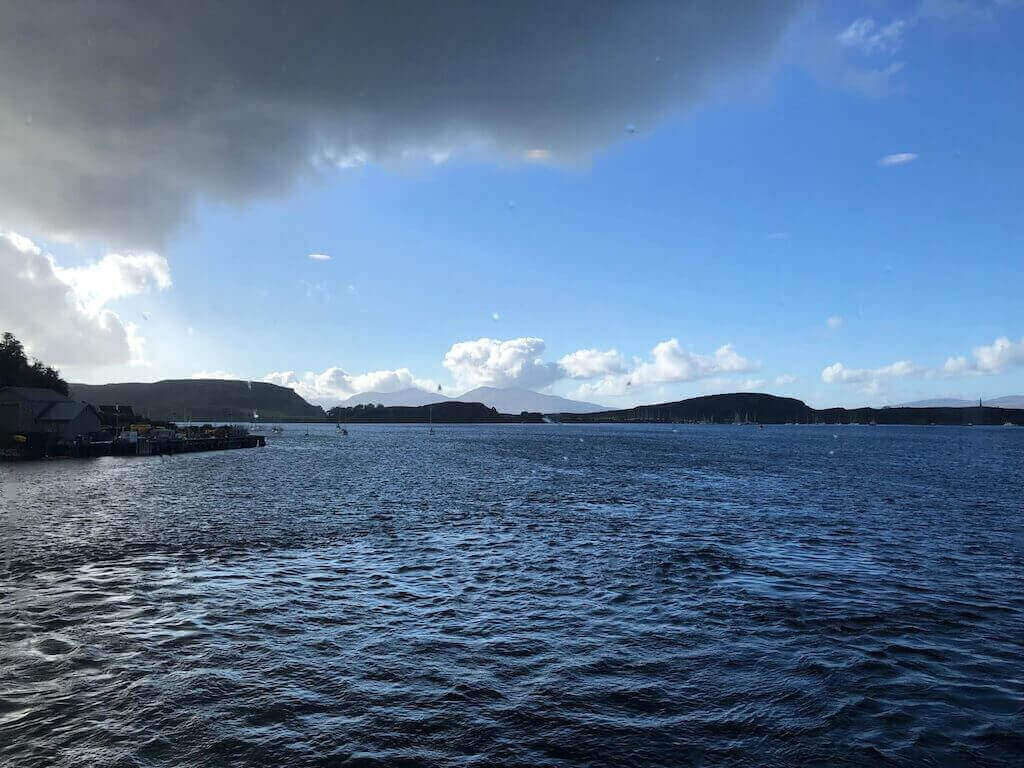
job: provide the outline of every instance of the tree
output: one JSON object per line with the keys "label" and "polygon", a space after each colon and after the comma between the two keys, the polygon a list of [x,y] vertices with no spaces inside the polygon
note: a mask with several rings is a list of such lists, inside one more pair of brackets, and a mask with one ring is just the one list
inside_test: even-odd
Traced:
{"label": "tree", "polygon": [[22,375],[22,370],[28,363],[21,343],[10,332],[5,332],[0,340],[0,384],[7,386],[15,385]]}
{"label": "tree", "polygon": [[13,386],[45,388],[54,390],[67,397],[69,390],[67,383],[61,378],[57,370],[37,360],[29,361],[25,353],[22,343],[9,332],[4,332],[0,340],[0,386]]}

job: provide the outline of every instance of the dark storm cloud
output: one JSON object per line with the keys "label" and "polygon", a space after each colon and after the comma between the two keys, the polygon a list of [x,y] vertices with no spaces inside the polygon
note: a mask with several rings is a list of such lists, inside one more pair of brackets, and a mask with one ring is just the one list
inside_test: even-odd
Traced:
{"label": "dark storm cloud", "polygon": [[253,2],[133,2],[9,2],[0,10],[0,219],[6,226],[100,238],[116,245],[154,246],[187,215],[197,197],[234,201],[281,192],[302,173],[318,165],[371,161],[394,162],[472,149],[503,157],[520,157],[530,149],[550,150],[552,158],[571,161],[621,137],[628,124],[643,129],[665,114],[684,107],[722,79],[762,65],[793,11],[794,3],[709,0],[694,2],[395,2],[267,3]]}

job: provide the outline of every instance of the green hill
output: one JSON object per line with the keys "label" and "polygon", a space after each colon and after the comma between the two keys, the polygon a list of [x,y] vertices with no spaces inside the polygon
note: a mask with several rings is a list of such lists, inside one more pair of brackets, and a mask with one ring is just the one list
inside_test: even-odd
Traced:
{"label": "green hill", "polygon": [[96,405],[131,405],[137,413],[153,419],[183,421],[189,418],[193,421],[248,421],[255,411],[262,420],[296,420],[323,419],[325,415],[321,407],[309,404],[292,389],[269,383],[210,379],[186,379],[182,380],[166,380],[150,383],[122,383],[94,385],[70,383],[70,396]]}

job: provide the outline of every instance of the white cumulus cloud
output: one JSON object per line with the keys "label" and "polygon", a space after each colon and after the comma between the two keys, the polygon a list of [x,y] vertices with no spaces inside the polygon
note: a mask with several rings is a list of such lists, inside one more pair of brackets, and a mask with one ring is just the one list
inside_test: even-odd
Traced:
{"label": "white cumulus cloud", "polygon": [[999,337],[990,344],[975,347],[970,358],[966,356],[955,356],[947,358],[943,369],[946,374],[994,374],[999,373],[1011,367],[1024,365],[1024,337],[1016,343],[1007,337]]}
{"label": "white cumulus cloud", "polygon": [[307,257],[308,259],[316,261],[328,261],[332,258],[330,255],[322,253],[310,253]]}
{"label": "white cumulus cloud", "polygon": [[144,341],[135,324],[124,321],[105,305],[112,300],[157,289],[162,291],[171,285],[170,271],[165,258],[152,253],[128,254],[110,254],[86,266],[62,267],[51,254],[45,252],[30,239],[17,233],[0,231],[0,327],[9,330],[25,343],[31,353],[50,364],[61,366],[100,366],[142,362]]}
{"label": "white cumulus cloud", "polygon": [[309,402],[330,407],[355,394],[366,392],[393,392],[413,387],[434,391],[438,388],[436,381],[415,377],[409,369],[381,370],[352,374],[337,366],[332,366],[319,373],[310,371],[300,375],[293,371],[278,371],[265,374],[263,381],[291,388]]}
{"label": "white cumulus cloud", "polygon": [[584,382],[576,391],[578,397],[615,397],[666,384],[693,382],[727,374],[753,371],[759,366],[738,353],[731,344],[725,344],[709,355],[691,352],[683,349],[676,337],[656,344],[649,359],[634,359],[632,368],[618,372],[614,371],[594,380]]}
{"label": "white cumulus cloud", "polygon": [[825,383],[834,384],[861,384],[864,391],[871,392],[877,392],[884,381],[918,375],[927,374],[926,370],[915,366],[911,361],[901,360],[886,366],[856,369],[846,367],[843,363],[837,362],[824,368],[821,373],[821,378]]}
{"label": "white cumulus cloud", "polygon": [[265,382],[286,387],[293,386],[293,382],[300,381],[294,371],[275,371],[265,375],[262,380]]}
{"label": "white cumulus cloud", "polygon": [[233,380],[239,380],[242,378],[236,374],[221,370],[215,370],[213,371],[200,371],[192,373],[190,378],[195,379],[210,379]]}
{"label": "white cumulus cloud", "polygon": [[71,286],[86,311],[94,313],[113,300],[150,291],[153,287],[163,291],[172,286],[169,264],[164,257],[152,252],[136,253],[109,253],[96,262],[80,267],[61,268],[55,264],[53,269],[60,279]]}
{"label": "white cumulus cloud", "polygon": [[505,340],[493,339],[484,337],[476,340],[457,342],[445,353],[443,364],[455,380],[458,386],[469,389],[481,386],[507,387],[514,386],[536,389],[548,386],[563,376],[557,364],[542,361],[541,357],[545,349],[545,340],[534,337],[523,337]]}
{"label": "white cumulus cloud", "polygon": [[595,349],[581,349],[561,357],[558,363],[569,378],[580,379],[587,379],[605,375],[622,373],[625,369],[625,363],[620,353],[615,348],[603,351]]}
{"label": "white cumulus cloud", "polygon": [[731,344],[722,345],[711,355],[704,355],[687,351],[682,348],[677,339],[672,338],[653,347],[651,360],[641,363],[630,375],[633,385],[655,383],[688,382],[724,373],[746,372],[756,368],[755,364],[738,354]]}

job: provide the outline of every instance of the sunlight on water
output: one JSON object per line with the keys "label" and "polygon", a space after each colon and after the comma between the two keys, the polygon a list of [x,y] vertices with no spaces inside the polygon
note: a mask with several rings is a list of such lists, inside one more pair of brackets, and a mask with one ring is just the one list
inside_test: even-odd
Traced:
{"label": "sunlight on water", "polygon": [[[0,607],[0,765],[414,764],[677,765],[683,760],[739,765],[876,764],[1009,765],[1020,755],[1024,602],[1020,507],[1005,489],[1024,483],[1024,430],[879,428],[843,434],[843,463],[824,458],[835,438],[812,427],[440,426],[432,439],[422,427],[352,425],[348,439],[324,426],[288,425],[262,450],[182,455],[169,460],[108,458],[5,466],[6,559]],[[20,509],[17,537],[10,535],[12,487]]]}

